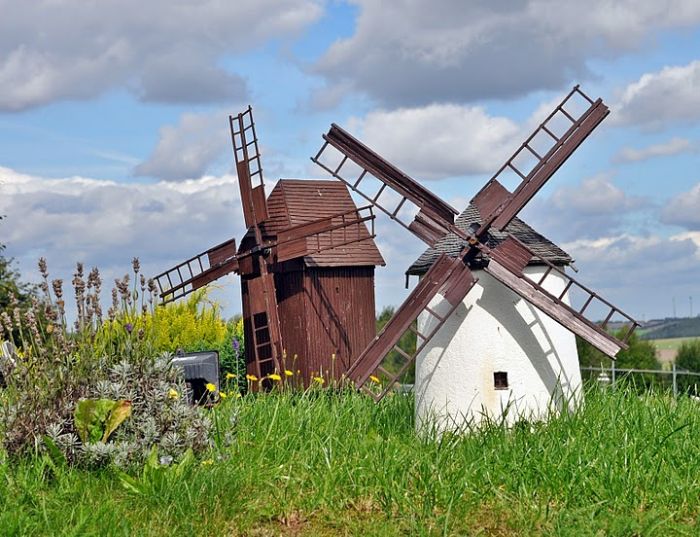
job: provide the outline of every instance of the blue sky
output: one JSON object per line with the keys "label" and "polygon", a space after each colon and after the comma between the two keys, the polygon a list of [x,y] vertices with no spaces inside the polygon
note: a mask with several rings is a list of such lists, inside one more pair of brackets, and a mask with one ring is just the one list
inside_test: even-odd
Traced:
{"label": "blue sky", "polygon": [[[36,278],[36,258],[46,256],[54,276],[69,279],[76,260],[99,268],[109,280],[126,272],[134,255],[154,274],[197,252],[244,231],[228,135],[227,115],[253,104],[268,184],[281,177],[322,177],[310,161],[331,121],[343,125],[460,210],[573,83],[607,103],[612,113],[523,212],[523,218],[576,257],[580,279],[640,319],[671,315],[674,296],[679,316],[689,313],[689,296],[700,306],[700,6],[696,1],[560,2],[533,0],[510,5],[481,2],[404,0],[395,2],[298,0],[218,2],[103,2],[89,7],[78,1],[46,2],[31,6],[0,0],[0,186],[0,238],[27,278]],[[377,271],[377,305],[399,304],[406,295],[402,275],[423,246],[391,222],[380,221],[378,244],[389,264]],[[239,310],[238,282],[230,276],[216,293],[231,314]],[[420,137],[428,135],[429,144],[423,151]]]}

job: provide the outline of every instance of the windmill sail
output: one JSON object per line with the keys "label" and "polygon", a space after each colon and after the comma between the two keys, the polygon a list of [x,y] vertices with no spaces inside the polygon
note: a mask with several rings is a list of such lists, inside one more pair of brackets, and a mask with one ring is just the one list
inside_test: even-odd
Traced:
{"label": "windmill sail", "polygon": [[259,149],[251,107],[249,106],[247,110],[235,116],[229,116],[231,134],[245,222],[247,227],[257,226],[266,220],[268,216],[264,186],[263,174]]}
{"label": "windmill sail", "polygon": [[[595,102],[576,86],[570,92],[497,172],[493,177],[471,201],[479,210],[482,216],[482,224],[476,235],[483,235],[492,225],[502,231],[526,204],[542,187],[609,113],[608,107],[598,98]],[[513,172],[522,180],[512,195],[497,179],[507,171]],[[589,104],[588,108],[576,118],[566,109],[574,97],[579,97]],[[534,159],[534,165],[528,170],[519,169],[518,160],[523,154]],[[568,129],[561,135],[557,135],[552,124],[558,120],[563,120],[569,124]],[[533,144],[536,139],[549,141],[547,152],[540,148],[534,149]]]}
{"label": "windmill sail", "polygon": [[192,292],[225,275],[238,270],[238,259],[236,255],[236,245],[234,239],[230,239],[195,256],[158,275],[154,279],[159,287],[162,303],[168,303],[183,297]]}
{"label": "windmill sail", "polygon": [[[327,134],[323,136],[325,142],[312,161],[334,177],[342,181],[359,194],[428,244],[432,246],[450,230],[457,212],[454,208],[435,195],[338,126],[333,124]],[[331,147],[343,156],[338,166],[331,165],[328,161],[330,151]],[[371,177],[378,179],[382,184],[378,191],[370,192],[364,187]],[[398,200],[391,200],[389,205],[381,199],[387,187],[398,195]],[[401,210],[412,204],[419,211],[410,219],[403,215]],[[355,177],[350,177],[349,161],[355,163],[362,171]]]}
{"label": "windmill sail", "polygon": [[[490,252],[490,261],[484,270],[530,303],[544,312],[563,326],[581,337],[613,359],[621,349],[627,348],[627,341],[638,324],[634,319],[583,285],[548,261],[533,252],[524,244],[513,236],[509,237]],[[556,296],[542,286],[547,277],[553,272],[566,281],[563,290]],[[620,339],[607,332],[607,323],[615,316],[621,317],[628,327],[625,335]],[[593,303],[604,306],[607,312],[601,325],[586,317],[585,313]],[[528,277],[523,272],[525,268],[533,259],[547,267],[543,275],[536,280]],[[585,299],[581,308],[575,309],[564,301],[565,296],[573,289],[578,289],[584,293]]]}
{"label": "windmill sail", "polygon": [[[469,269],[461,258],[449,258],[443,254],[437,260],[378,335],[365,349],[348,371],[347,375],[357,387],[365,390],[377,400],[382,399],[413,362],[415,358],[439,330],[477,281]],[[396,344],[407,330],[413,330],[419,339],[416,350],[409,355]],[[420,333],[411,326],[422,312],[429,314],[434,320],[428,333]],[[400,355],[403,363],[396,369],[391,371],[381,365],[392,350]],[[438,313],[430,307],[430,302],[438,294],[442,295],[450,306],[448,311]],[[383,388],[377,393],[366,386],[369,379],[375,375],[383,380]]]}

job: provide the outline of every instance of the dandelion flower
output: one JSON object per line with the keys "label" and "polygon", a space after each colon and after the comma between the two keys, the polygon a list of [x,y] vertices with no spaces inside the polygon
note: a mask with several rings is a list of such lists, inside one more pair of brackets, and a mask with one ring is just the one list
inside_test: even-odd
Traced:
{"label": "dandelion flower", "polygon": [[236,398],[240,398],[242,397],[241,393],[236,393]]}
{"label": "dandelion flower", "polygon": [[216,386],[212,383],[207,383],[205,386],[208,391],[213,393],[214,392],[216,391]]}
{"label": "dandelion flower", "polygon": [[281,380],[281,376],[280,375],[275,373],[272,373],[267,376],[267,377],[272,380],[275,381],[279,381]]}
{"label": "dandelion flower", "polygon": [[219,396],[223,399],[227,398],[228,396],[225,391],[224,393],[223,391],[221,392],[219,392]]}
{"label": "dandelion flower", "polygon": [[286,377],[290,377],[293,376],[293,372],[290,370],[285,370],[284,373]]}
{"label": "dandelion flower", "polygon": [[247,374],[246,377],[247,380],[253,382],[257,381],[258,379],[255,375],[249,374]]}
{"label": "dandelion flower", "polygon": [[315,376],[314,378],[313,376],[313,381],[316,382],[321,385],[324,383],[324,378],[319,376]]}
{"label": "dandelion flower", "polygon": [[233,373],[229,372],[226,375],[226,379],[229,380],[236,378],[237,375]]}
{"label": "dandelion flower", "polygon": [[172,388],[171,387],[168,391],[168,398],[174,400],[179,398],[179,394],[178,391]]}
{"label": "dandelion flower", "polygon": [[373,382],[380,385],[381,381],[378,377],[374,375],[370,375],[369,379]]}
{"label": "dandelion flower", "polygon": [[207,460],[203,460],[201,463],[202,466],[211,465],[213,464],[213,460],[211,459],[205,459]]}

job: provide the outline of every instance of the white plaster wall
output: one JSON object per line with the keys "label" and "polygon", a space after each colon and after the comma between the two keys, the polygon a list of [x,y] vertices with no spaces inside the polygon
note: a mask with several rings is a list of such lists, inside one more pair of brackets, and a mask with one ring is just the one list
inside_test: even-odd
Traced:
{"label": "white plaster wall", "polygon": [[[424,350],[417,356],[415,392],[416,402],[416,424],[419,429],[436,427],[440,431],[459,429],[480,424],[486,417],[511,424],[521,419],[545,419],[550,410],[560,411],[564,405],[575,406],[580,398],[581,378],[574,334],[534,307],[483,271],[479,270],[474,273],[479,280]],[[551,272],[542,285],[557,297],[567,282],[559,275]],[[507,371],[509,388],[503,390],[494,389],[494,375],[496,371]],[[418,319],[418,331],[427,334],[435,320],[424,312]],[[449,304],[438,294],[431,303],[431,308],[440,313],[449,309]],[[545,267],[527,267],[524,274],[538,281]],[[568,293],[563,299],[568,303]]]}

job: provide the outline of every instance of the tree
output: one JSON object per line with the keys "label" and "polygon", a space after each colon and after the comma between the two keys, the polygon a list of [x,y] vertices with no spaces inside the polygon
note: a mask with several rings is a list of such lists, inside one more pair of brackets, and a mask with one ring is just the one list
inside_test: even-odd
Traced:
{"label": "tree", "polygon": [[[34,286],[21,281],[21,275],[14,267],[14,262],[13,258],[8,258],[3,255],[6,245],[0,242],[0,312],[7,311],[11,308],[11,297],[14,296],[22,310],[29,305],[31,296],[34,292]],[[0,215],[0,222],[4,217]]]}
{"label": "tree", "polygon": [[[416,351],[416,335],[408,329],[401,337],[397,343],[398,347],[411,356]],[[382,366],[393,373],[397,371],[405,362],[405,358],[396,351],[391,351],[387,356]],[[384,327],[393,316],[395,312],[395,308],[391,306],[385,306],[382,310],[377,318],[376,325],[377,334]],[[415,363],[411,365],[401,378],[400,381],[406,383],[412,383],[415,379]],[[415,329],[416,325],[414,320],[413,326]]]}
{"label": "tree", "polygon": [[[656,348],[650,341],[640,339],[634,332],[627,342],[628,348],[620,351],[616,356],[615,369],[644,369],[653,370],[660,369],[660,365],[656,357]],[[584,340],[576,337],[580,364],[583,367],[611,367],[611,359]],[[638,373],[628,375],[639,388],[647,388],[660,381],[659,376],[652,373]],[[583,377],[588,379],[597,377],[597,372],[590,373],[584,372]],[[626,329],[624,328],[614,334],[618,338],[624,337]]]}
{"label": "tree", "polygon": [[[693,339],[695,340],[686,341],[682,343],[678,350],[675,362],[677,369],[681,370],[685,370],[693,372],[700,372],[700,339]],[[696,377],[679,374],[678,379],[678,386],[679,390],[689,393],[697,394],[697,387],[700,382],[700,378]]]}

